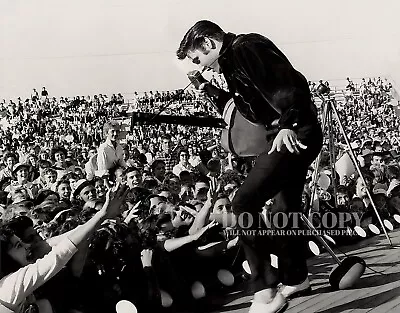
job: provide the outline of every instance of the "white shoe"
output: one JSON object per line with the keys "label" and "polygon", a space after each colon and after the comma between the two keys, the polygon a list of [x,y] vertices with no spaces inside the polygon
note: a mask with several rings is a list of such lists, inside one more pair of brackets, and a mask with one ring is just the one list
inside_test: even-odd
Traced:
{"label": "white shoe", "polygon": [[273,300],[268,303],[255,302],[255,300],[251,305],[248,313],[281,313],[287,308],[288,304],[285,297],[281,294],[278,291],[273,299]]}
{"label": "white shoe", "polygon": [[308,277],[300,284],[292,286],[284,285],[280,286],[280,291],[283,296],[288,299],[302,296],[309,295],[311,292],[311,286]]}

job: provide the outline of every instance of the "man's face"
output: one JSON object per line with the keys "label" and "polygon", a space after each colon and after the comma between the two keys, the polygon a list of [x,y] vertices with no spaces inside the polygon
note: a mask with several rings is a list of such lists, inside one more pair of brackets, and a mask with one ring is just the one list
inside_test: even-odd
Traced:
{"label": "man's face", "polygon": [[188,162],[188,154],[185,152],[181,152],[180,155],[180,163],[185,164]]}
{"label": "man's face", "polygon": [[384,163],[384,161],[382,157],[383,156],[380,156],[374,155],[372,159],[372,162],[371,163],[376,165],[380,165]]}
{"label": "man's face", "polygon": [[69,199],[71,194],[71,188],[69,184],[62,183],[64,184],[60,184],[58,188],[58,192],[60,196],[60,199]]}
{"label": "man's face", "polygon": [[28,179],[28,169],[24,167],[23,167],[19,169],[16,174],[17,178],[18,181],[20,182],[27,181]]}
{"label": "man's face", "polygon": [[141,185],[142,181],[142,176],[140,172],[138,171],[134,171],[127,173],[126,177],[127,183],[129,187],[129,188],[133,188]]}
{"label": "man's face", "polygon": [[32,156],[30,158],[29,156],[29,161],[34,168],[36,165],[36,158]]}
{"label": "man's face", "polygon": [[96,200],[96,191],[94,186],[89,185],[82,189],[79,195],[80,195],[81,199],[85,202],[92,201]]}
{"label": "man's face", "polygon": [[337,196],[337,204],[340,206],[347,206],[349,202],[349,198],[347,194],[343,193],[339,193],[338,191]]}
{"label": "man's face", "polygon": [[107,190],[103,180],[97,180],[95,183],[95,187],[97,195],[100,198],[104,196],[106,194]]}
{"label": "man's face", "polygon": [[16,161],[15,160],[13,157],[8,157],[6,161],[6,163],[8,168],[12,168]]}
{"label": "man's face", "polygon": [[41,152],[39,156],[40,158],[41,159],[46,160],[48,157],[46,152],[42,152],[42,154]]}
{"label": "man's face", "polygon": [[124,161],[130,160],[129,159],[129,151],[127,150],[123,150],[123,157]]}
{"label": "man's face", "polygon": [[165,176],[166,168],[165,164],[163,163],[158,163],[154,170],[154,176],[158,178],[163,178]]}
{"label": "man's face", "polygon": [[221,69],[219,64],[217,60],[219,56],[219,49],[213,48],[212,49],[212,45],[215,45],[215,40],[206,38],[206,40],[202,47],[198,49],[192,50],[187,52],[187,57],[191,59],[194,64],[198,65],[203,68],[207,68],[207,70],[211,70],[217,73],[221,73]]}
{"label": "man's face", "polygon": [[169,153],[170,151],[171,141],[168,139],[163,139],[162,142],[162,150],[165,152]]}
{"label": "man's face", "polygon": [[120,182],[118,183],[123,183],[125,179],[124,173],[123,169],[117,169],[115,172],[115,178],[117,183]]}
{"label": "man's face", "polygon": [[64,153],[60,152],[56,152],[54,156],[56,162],[63,162],[65,160],[65,156]]}
{"label": "man's face", "polygon": [[49,172],[45,175],[45,179],[46,183],[52,184],[56,182],[56,178],[57,178],[56,174],[53,172]]}
{"label": "man's face", "polygon": [[178,178],[171,178],[169,182],[169,186],[171,191],[178,194],[180,191],[181,190],[181,186],[180,182]]}
{"label": "man's face", "polygon": [[107,134],[107,139],[108,139],[113,142],[115,142],[117,140],[119,131],[116,129],[109,129],[108,133]]}
{"label": "man's face", "polygon": [[227,213],[231,211],[231,203],[228,198],[222,198],[220,199],[219,199],[215,202],[213,210],[213,213]]}

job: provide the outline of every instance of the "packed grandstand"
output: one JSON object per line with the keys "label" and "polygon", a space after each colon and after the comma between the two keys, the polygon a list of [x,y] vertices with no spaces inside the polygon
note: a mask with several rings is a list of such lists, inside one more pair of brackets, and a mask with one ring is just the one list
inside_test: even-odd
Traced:
{"label": "packed grandstand", "polygon": [[[14,229],[22,240],[35,244],[59,236],[88,221],[104,203],[108,187],[99,169],[100,147],[105,142],[104,125],[113,121],[120,125],[123,165],[114,167],[109,177],[112,185],[125,182],[130,188],[122,216],[116,221],[106,221],[94,235],[79,279],[63,271],[37,291],[36,296],[48,299],[57,312],[66,312],[70,309],[98,312],[112,312],[120,299],[126,299],[148,312],[195,309],[213,293],[224,292],[248,278],[244,256],[234,232],[228,232],[230,226],[222,222],[211,229],[198,224],[198,217],[206,211],[212,216],[230,215],[232,196],[253,165],[253,158],[240,158],[226,152],[220,147],[220,129],[169,124],[130,124],[130,112],[157,113],[168,104],[162,114],[186,116],[198,115],[219,117],[208,103],[193,90],[156,91],[136,92],[127,96],[120,94],[65,97],[54,97],[43,87],[40,92],[34,89],[28,99],[3,99],[0,104],[1,119],[0,142],[1,167],[0,176],[0,206],[2,223],[15,221]],[[319,96],[332,101],[336,106],[350,142],[350,147],[339,129],[338,119],[332,119],[336,173],[332,175],[332,150],[327,136],[318,169],[310,168],[303,199],[305,213],[315,210],[334,213],[338,210],[357,214],[367,237],[375,235],[369,229],[370,223],[381,228],[367,196],[366,187],[372,194],[380,216],[397,226],[394,216],[400,212],[400,132],[397,103],[392,94],[392,84],[382,76],[353,81],[348,77],[344,87],[331,87],[327,81],[308,82],[322,113],[324,105]],[[353,229],[355,225],[352,219],[346,225],[347,233],[332,237],[338,245],[363,240]],[[348,150],[354,150],[368,186],[363,185],[349,157]],[[224,88],[222,77],[213,77],[213,83]],[[269,211],[274,202],[267,202],[263,210]],[[318,199],[311,201],[314,185]],[[68,294],[68,303],[61,297],[61,293]],[[316,169],[317,179],[312,175]]]}

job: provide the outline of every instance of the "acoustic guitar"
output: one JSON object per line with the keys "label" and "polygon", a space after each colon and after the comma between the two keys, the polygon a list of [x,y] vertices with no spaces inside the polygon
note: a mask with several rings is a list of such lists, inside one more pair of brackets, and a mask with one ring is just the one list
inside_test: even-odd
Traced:
{"label": "acoustic guitar", "polygon": [[[227,125],[226,128],[222,130],[221,139],[221,145],[226,151],[241,157],[253,157],[259,155],[267,150],[267,136],[271,134],[271,130],[267,130],[265,126],[261,124],[256,124],[249,121],[237,110],[233,99],[230,99],[225,106],[223,113],[223,119]],[[278,129],[272,130],[277,133]]]}

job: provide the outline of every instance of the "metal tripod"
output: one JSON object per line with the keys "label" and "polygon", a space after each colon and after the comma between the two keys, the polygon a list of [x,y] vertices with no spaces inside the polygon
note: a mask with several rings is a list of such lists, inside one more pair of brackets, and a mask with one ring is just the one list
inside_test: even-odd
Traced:
{"label": "metal tripod", "polygon": [[[329,146],[330,164],[332,176],[332,182],[334,190],[334,199],[335,207],[337,207],[337,199],[336,195],[337,191],[337,186],[335,177],[336,173],[335,165],[336,161],[335,152],[335,147],[333,127],[333,121],[335,117],[340,132],[343,136],[351,159],[364,185],[367,186],[367,184],[362,173],[356,156],[352,148],[344,127],[337,110],[335,100],[336,99],[326,98],[318,93],[317,95],[322,101],[323,110],[322,123],[322,129],[324,134],[325,132],[326,126],[328,130]],[[318,171],[321,159],[322,151],[315,162],[315,166],[313,176],[314,185],[312,189],[311,195],[310,214],[311,212],[317,186]],[[378,219],[382,229],[388,241],[390,246],[393,246],[390,238],[388,234],[370,193],[369,189],[366,187],[367,194],[373,209]]]}

